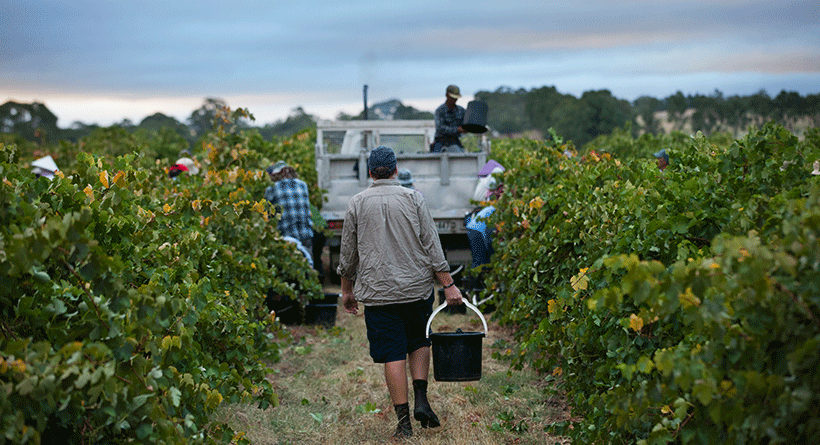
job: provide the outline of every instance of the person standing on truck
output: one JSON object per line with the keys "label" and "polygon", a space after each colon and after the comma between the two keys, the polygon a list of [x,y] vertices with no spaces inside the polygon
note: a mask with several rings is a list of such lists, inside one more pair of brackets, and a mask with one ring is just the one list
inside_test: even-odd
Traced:
{"label": "person standing on truck", "polygon": [[296,171],[284,161],[279,161],[266,170],[274,184],[265,190],[265,198],[272,203],[277,213],[282,213],[278,225],[278,229],[283,236],[289,236],[297,239],[308,252],[312,251],[314,233],[311,212],[308,187],[306,183],[298,178]]}
{"label": "person standing on truck", "polygon": [[412,437],[408,400],[407,369],[408,361],[414,389],[414,418],[421,422],[422,428],[440,426],[440,421],[429,405],[427,390],[430,355],[430,341],[425,332],[427,322],[432,313],[435,279],[443,286],[448,306],[463,304],[461,292],[455,285],[442,249],[432,214],[422,193],[401,186],[397,178],[397,160],[392,148],[379,146],[370,153],[368,164],[369,175],[374,181],[370,186],[350,199],[343,223],[338,271],[341,278],[343,304],[346,311],[354,315],[358,313],[358,302],[362,302],[371,356],[375,363],[383,363],[386,383],[399,422],[393,437]]}
{"label": "person standing on truck", "polygon": [[466,132],[462,126],[465,114],[465,109],[455,103],[461,97],[459,87],[455,85],[449,85],[446,90],[446,102],[436,109],[434,114],[436,131],[435,132],[434,141],[431,147],[431,152],[455,151],[460,152],[464,151],[460,138],[461,134]]}

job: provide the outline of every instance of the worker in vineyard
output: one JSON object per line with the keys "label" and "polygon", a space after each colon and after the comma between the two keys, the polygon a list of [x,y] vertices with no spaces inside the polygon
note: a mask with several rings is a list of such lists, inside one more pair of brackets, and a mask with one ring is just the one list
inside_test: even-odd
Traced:
{"label": "worker in vineyard", "polygon": [[421,423],[422,428],[440,426],[440,421],[430,406],[427,396],[428,375],[430,359],[430,341],[425,332],[427,321],[432,313],[435,280],[443,286],[447,305],[463,305],[461,292],[455,285],[442,249],[433,218],[425,199],[420,192],[402,186],[397,178],[397,160],[392,148],[379,146],[370,153],[367,172],[374,181],[371,186],[351,198],[345,215],[337,271],[341,278],[343,304],[347,313],[358,314],[358,302],[364,303],[364,314],[371,356],[375,363],[383,363],[386,383],[399,422],[393,437],[412,437],[408,397],[407,372],[408,361],[414,389],[414,418]]}
{"label": "worker in vineyard", "polygon": [[266,170],[274,184],[265,190],[265,197],[281,215],[278,225],[278,229],[283,236],[289,236],[297,239],[308,252],[312,251],[314,233],[308,187],[306,183],[299,178],[294,168],[283,161],[279,161]]}
{"label": "worker in vineyard", "polygon": [[669,157],[665,149],[661,149],[661,150],[653,154],[657,161],[658,168],[663,172],[665,168],[669,165]]}
{"label": "worker in vineyard", "polygon": [[412,174],[409,169],[404,168],[399,170],[398,175],[398,179],[400,184],[404,187],[412,189],[414,188]]}
{"label": "worker in vineyard", "polygon": [[466,132],[462,125],[465,115],[465,109],[455,103],[461,97],[459,87],[455,85],[449,85],[446,90],[446,96],[445,103],[441,105],[436,109],[434,114],[436,131],[435,132],[434,141],[430,148],[432,152],[454,151],[463,153],[464,149],[460,139],[461,134]]}

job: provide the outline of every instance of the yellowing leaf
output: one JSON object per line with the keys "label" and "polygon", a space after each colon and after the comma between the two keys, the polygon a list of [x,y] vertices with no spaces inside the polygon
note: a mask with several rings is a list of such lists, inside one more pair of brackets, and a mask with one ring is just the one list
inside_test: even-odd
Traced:
{"label": "yellowing leaf", "polygon": [[83,191],[89,199],[93,200],[94,198],[93,194],[93,190],[90,184],[86,186]]}
{"label": "yellowing leaf", "polygon": [[642,318],[635,314],[631,314],[630,317],[629,327],[633,330],[637,332],[639,332],[642,328],[644,326],[644,322]]}
{"label": "yellowing leaf", "polygon": [[167,203],[163,206],[163,210],[166,214],[171,212],[173,209],[173,207]]}
{"label": "yellowing leaf", "polygon": [[104,188],[109,188],[109,182],[108,173],[105,169],[99,173],[99,179],[101,183]]}
{"label": "yellowing leaf", "polygon": [[563,374],[563,371],[561,367],[557,367],[553,369],[552,374],[554,376],[559,376]]}
{"label": "yellowing leaf", "polygon": [[543,199],[539,196],[538,196],[529,201],[529,207],[532,211],[532,209],[537,210],[541,209],[544,203]]}
{"label": "yellowing leaf", "polygon": [[571,284],[573,288],[576,292],[582,290],[588,290],[589,278],[586,274],[588,268],[582,268],[579,273],[571,278]]}
{"label": "yellowing leaf", "polygon": [[119,187],[123,187],[127,184],[125,180],[126,174],[121,170],[115,174],[113,181],[113,183],[119,186]]}
{"label": "yellowing leaf", "polygon": [[257,212],[262,213],[266,212],[265,211],[265,206],[264,201],[260,200],[253,205],[252,209]]}
{"label": "yellowing leaf", "polygon": [[197,199],[197,200],[192,201],[191,206],[192,204],[192,209],[195,211],[199,211],[201,208],[201,201]]}
{"label": "yellowing leaf", "polygon": [[685,291],[679,295],[679,300],[680,298],[681,304],[685,307],[698,306],[701,304],[701,300],[696,296],[694,294],[691,287],[687,287]]}
{"label": "yellowing leaf", "polygon": [[211,409],[215,409],[223,400],[222,395],[218,391],[214,390],[209,392],[206,401],[206,405]]}
{"label": "yellowing leaf", "polygon": [[550,299],[548,302],[548,313],[552,314],[553,313],[557,310],[557,304],[555,300],[554,299]]}

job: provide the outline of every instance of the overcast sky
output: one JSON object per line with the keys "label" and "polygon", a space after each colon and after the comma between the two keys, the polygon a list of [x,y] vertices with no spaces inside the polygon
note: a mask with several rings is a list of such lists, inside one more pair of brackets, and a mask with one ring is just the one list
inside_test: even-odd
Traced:
{"label": "overcast sky", "polygon": [[764,88],[773,97],[782,90],[811,94],[820,93],[820,4],[818,0],[550,1],[347,0],[343,1],[79,0],[0,0],[0,101],[42,102],[59,117],[58,126],[68,127],[75,121],[108,125],[127,118],[136,123],[157,111],[184,120],[209,97],[225,99],[232,108],[248,108],[260,126],[287,117],[297,107],[323,118],[332,118],[342,111],[353,115],[363,109],[363,86],[368,84],[368,105],[394,98],[422,110],[431,111],[442,102],[447,84],[460,85],[464,106],[477,91],[555,86],[559,92],[580,96],[584,91],[605,89],[630,102],[643,94],[663,99],[679,90],[686,94],[753,94]]}

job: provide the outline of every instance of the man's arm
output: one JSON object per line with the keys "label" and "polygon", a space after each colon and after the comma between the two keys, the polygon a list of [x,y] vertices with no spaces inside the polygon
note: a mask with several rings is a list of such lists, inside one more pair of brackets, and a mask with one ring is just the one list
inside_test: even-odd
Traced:
{"label": "man's arm", "polygon": [[447,304],[453,306],[463,304],[462,292],[455,286],[453,278],[447,270],[442,272],[435,272],[436,278],[441,285],[444,286],[444,292]]}
{"label": "man's arm", "polygon": [[343,305],[346,312],[356,315],[358,312],[358,304],[353,293],[354,282],[342,276],[341,278]]}

